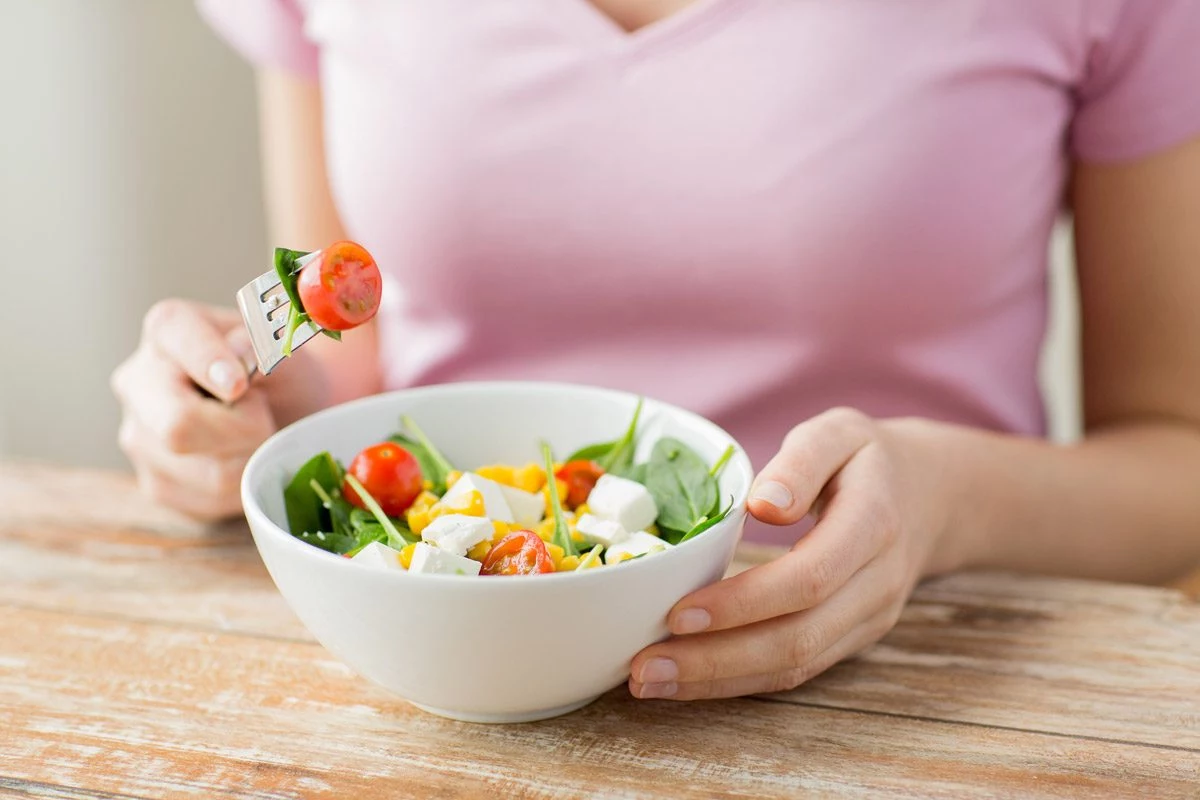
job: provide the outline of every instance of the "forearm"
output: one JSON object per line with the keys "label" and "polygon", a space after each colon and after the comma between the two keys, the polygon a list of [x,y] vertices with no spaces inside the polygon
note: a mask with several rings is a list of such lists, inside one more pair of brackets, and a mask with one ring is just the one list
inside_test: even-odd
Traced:
{"label": "forearm", "polygon": [[894,423],[899,434],[909,439],[923,455],[917,461],[928,465],[947,501],[944,530],[928,566],[929,573],[952,569],[988,567],[1127,581],[1158,582],[1172,578],[1200,564],[1200,430],[1181,423],[1148,422],[1113,425],[1090,433],[1080,444],[1065,446],[928,422],[904,420]]}

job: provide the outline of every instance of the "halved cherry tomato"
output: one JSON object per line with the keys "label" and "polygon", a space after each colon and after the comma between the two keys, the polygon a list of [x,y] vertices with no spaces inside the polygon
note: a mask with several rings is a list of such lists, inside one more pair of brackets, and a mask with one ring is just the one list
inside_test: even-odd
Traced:
{"label": "halved cherry tomato", "polygon": [[318,326],[330,330],[339,331],[351,329],[368,321],[376,314],[380,303],[382,284],[380,272],[372,256],[358,244],[347,241],[339,241],[323,249],[320,256],[303,267],[298,278],[297,287],[304,310]]}
{"label": "halved cherry tomato", "polygon": [[564,501],[567,506],[572,509],[584,504],[599,478],[605,473],[604,469],[594,461],[584,460],[576,460],[565,463],[555,474],[557,478],[566,482],[568,489],[568,494]]}
{"label": "halved cherry tomato", "polygon": [[543,541],[535,532],[521,529],[506,536],[492,548],[483,562],[481,573],[488,575],[509,575],[547,573],[555,571],[553,561]]}
{"label": "halved cherry tomato", "polygon": [[[348,473],[354,476],[388,516],[399,516],[410,507],[423,488],[423,478],[419,464],[409,452],[393,443],[384,442],[365,449],[356,456],[349,466]],[[367,508],[349,482],[345,482],[342,488],[343,494],[349,502],[359,508]]]}

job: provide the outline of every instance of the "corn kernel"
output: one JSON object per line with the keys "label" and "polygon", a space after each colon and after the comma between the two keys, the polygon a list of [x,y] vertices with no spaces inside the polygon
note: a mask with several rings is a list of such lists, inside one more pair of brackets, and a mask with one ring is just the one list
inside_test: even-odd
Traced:
{"label": "corn kernel", "polygon": [[560,569],[560,565],[565,555],[564,549],[552,543],[547,543],[546,546],[548,552],[555,567],[556,571]]}
{"label": "corn kernel", "polygon": [[501,464],[479,467],[475,472],[482,477],[507,486],[514,486],[514,469],[512,466]]}
{"label": "corn kernel", "polygon": [[420,535],[423,530],[429,525],[433,518],[429,509],[424,507],[420,508],[415,507],[409,509],[406,515],[408,526],[415,534]]}
{"label": "corn kernel", "polygon": [[423,490],[427,492],[432,490],[433,486],[433,482],[431,480],[425,479],[422,483]]}
{"label": "corn kernel", "polygon": [[482,517],[486,516],[484,502],[482,495],[479,491],[474,490],[467,494],[465,506],[449,506],[443,503],[433,508],[435,517],[450,514],[459,514]]}
{"label": "corn kernel", "polygon": [[447,490],[451,487],[461,478],[463,473],[458,470],[451,470],[447,473],[446,482]]}
{"label": "corn kernel", "polygon": [[573,571],[578,568],[580,560],[578,556],[571,555],[573,556],[566,556],[560,560],[557,566],[557,571]]}
{"label": "corn kernel", "polygon": [[576,507],[575,512],[576,515],[579,516],[590,513],[590,509],[586,503],[583,503]]}
{"label": "corn kernel", "polygon": [[416,544],[409,544],[400,550],[399,559],[400,563],[404,569],[409,570],[415,549]]}
{"label": "corn kernel", "polygon": [[492,541],[484,541],[476,544],[466,553],[467,557],[477,561],[483,561],[491,550],[492,546]]}
{"label": "corn kernel", "polygon": [[555,528],[555,522],[552,517],[549,519],[545,519],[536,526],[535,531],[544,541],[548,541],[552,539]]}
{"label": "corn kernel", "polygon": [[539,492],[544,488],[546,481],[544,470],[538,464],[530,463],[525,466],[514,469],[513,475],[514,487],[533,493]]}
{"label": "corn kernel", "polygon": [[508,523],[498,520],[493,520],[492,522],[494,530],[494,534],[492,540],[493,543],[497,543],[510,533],[512,530]]}

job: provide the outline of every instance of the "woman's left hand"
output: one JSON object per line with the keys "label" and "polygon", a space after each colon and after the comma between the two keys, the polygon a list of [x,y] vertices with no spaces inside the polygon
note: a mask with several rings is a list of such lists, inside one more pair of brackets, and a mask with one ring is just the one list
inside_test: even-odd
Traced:
{"label": "woman's left hand", "polygon": [[878,640],[894,626],[914,586],[924,574],[949,567],[954,559],[939,546],[947,523],[949,502],[946,476],[925,445],[934,423],[912,420],[878,421],[850,409],[834,409],[800,424],[787,435],[781,449],[757,477],[749,503],[749,512],[761,521],[778,525],[794,524],[812,512],[818,522],[786,555],[704,588],[684,598],[669,612],[668,625],[673,637],[639,652],[631,666],[630,690],[636,697],[688,700],[790,690]]}

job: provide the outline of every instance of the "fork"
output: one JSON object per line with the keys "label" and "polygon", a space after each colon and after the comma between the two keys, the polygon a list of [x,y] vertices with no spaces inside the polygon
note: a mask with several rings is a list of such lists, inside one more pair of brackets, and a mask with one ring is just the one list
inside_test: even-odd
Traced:
{"label": "fork", "polygon": [[[237,304],[250,338],[255,364],[246,363],[247,371],[252,378],[256,371],[266,376],[285,359],[282,349],[290,308],[290,301],[276,271],[272,269],[259,276],[240,289],[236,294]],[[314,323],[306,322],[297,328],[292,343],[293,351],[308,341],[322,329]],[[299,258],[295,263],[301,267],[320,256],[320,250]]]}

